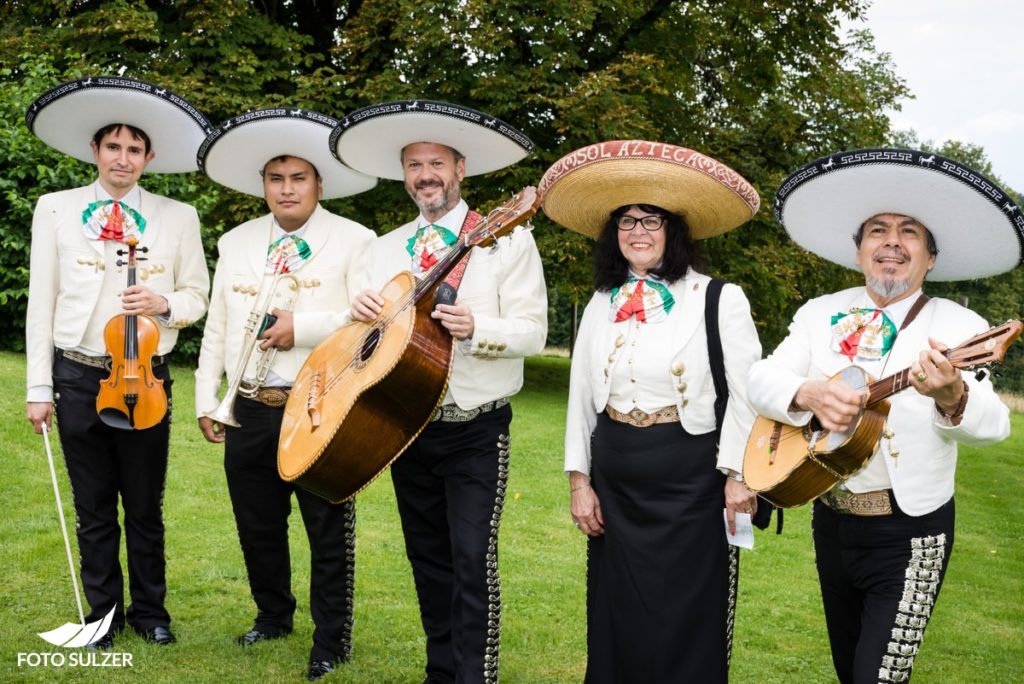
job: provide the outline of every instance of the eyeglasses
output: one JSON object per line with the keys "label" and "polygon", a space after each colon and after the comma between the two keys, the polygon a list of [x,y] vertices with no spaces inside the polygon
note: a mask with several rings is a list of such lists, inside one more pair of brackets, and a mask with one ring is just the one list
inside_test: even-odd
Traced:
{"label": "eyeglasses", "polygon": [[628,215],[622,215],[617,220],[617,226],[620,231],[630,231],[639,223],[646,231],[651,232],[660,230],[664,224],[665,220],[665,216],[655,215],[647,215],[639,218]]}

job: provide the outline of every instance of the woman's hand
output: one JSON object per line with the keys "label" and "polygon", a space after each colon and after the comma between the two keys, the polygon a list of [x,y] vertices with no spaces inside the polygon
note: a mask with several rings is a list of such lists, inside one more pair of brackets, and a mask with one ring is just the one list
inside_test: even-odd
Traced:
{"label": "woman's hand", "polygon": [[744,484],[731,478],[726,478],[725,491],[726,514],[730,535],[736,535],[735,513],[748,513],[752,516],[757,512],[757,495]]}
{"label": "woman's hand", "polygon": [[571,501],[570,512],[577,528],[586,535],[592,537],[601,536],[604,532],[604,522],[598,497],[591,486],[589,479],[586,475],[578,471],[572,471],[569,476],[571,495]]}

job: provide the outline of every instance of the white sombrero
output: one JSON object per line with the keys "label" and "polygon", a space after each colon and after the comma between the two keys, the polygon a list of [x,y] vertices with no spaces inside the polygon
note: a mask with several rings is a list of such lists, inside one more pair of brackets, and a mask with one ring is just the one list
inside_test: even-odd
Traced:
{"label": "white sombrero", "polygon": [[570,153],[557,161],[546,171],[539,184],[538,193],[542,198],[545,214],[558,223],[574,231],[597,239],[614,210],[625,205],[640,204],[654,205],[684,217],[693,239],[703,239],[724,233],[750,220],[761,206],[758,193],[744,178],[727,166],[696,151],[669,144],[638,140],[598,142]]}
{"label": "white sombrero", "polygon": [[915,218],[931,232],[940,252],[927,279],[941,281],[960,280],[992,276],[1012,269],[1024,260],[1024,219],[1016,202],[991,181],[969,167],[936,154],[904,149],[866,149],[838,153],[816,160],[790,175],[777,191],[773,214],[799,246],[841,266],[857,269],[855,249],[851,239],[865,220],[884,212]]}
{"label": "white sombrero", "polygon": [[200,169],[217,183],[244,193],[260,197],[264,196],[263,182],[260,172],[270,160],[280,156],[291,156],[304,159],[316,168],[322,179],[324,199],[330,199],[353,195],[372,189],[378,179],[355,171],[336,160],[332,155],[327,141],[337,122],[333,117],[297,108],[278,108],[251,111],[223,122],[200,147],[197,157]]}
{"label": "white sombrero", "polygon": [[375,105],[357,110],[342,118],[332,134],[330,147],[340,161],[364,173],[394,180],[404,180],[404,175],[400,157],[402,149],[411,143],[424,142],[443,144],[456,150],[464,156],[466,175],[473,176],[498,170],[521,160],[533,149],[533,143],[527,136],[500,119],[461,105],[428,100],[406,100]]}
{"label": "white sombrero", "polygon": [[82,161],[93,163],[94,157],[90,144],[95,133],[106,126],[113,124],[128,124],[145,132],[156,155],[145,167],[146,172],[169,173],[196,171],[196,151],[212,128],[206,117],[188,101],[165,88],[131,78],[103,76],[76,80],[58,86],[37,99],[26,112],[26,124],[31,131],[49,146]]}

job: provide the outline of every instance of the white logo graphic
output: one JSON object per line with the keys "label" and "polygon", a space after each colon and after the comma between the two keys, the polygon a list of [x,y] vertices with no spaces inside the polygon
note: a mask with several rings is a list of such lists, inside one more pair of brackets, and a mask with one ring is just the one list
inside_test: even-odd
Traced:
{"label": "white logo graphic", "polygon": [[87,646],[99,640],[108,633],[116,606],[103,618],[95,622],[85,624],[67,623],[48,632],[38,633],[41,638],[53,645],[68,648],[74,648]]}

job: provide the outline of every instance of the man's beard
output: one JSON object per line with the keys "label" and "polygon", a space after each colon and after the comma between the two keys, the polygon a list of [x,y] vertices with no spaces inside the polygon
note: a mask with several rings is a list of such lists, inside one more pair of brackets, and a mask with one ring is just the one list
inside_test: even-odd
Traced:
{"label": "man's beard", "polygon": [[881,279],[868,276],[866,279],[866,285],[871,291],[883,298],[888,300],[901,295],[905,293],[909,290],[911,283],[909,279],[900,280],[890,279]]}
{"label": "man's beard", "polygon": [[443,184],[441,193],[435,200],[429,202],[420,198],[417,192],[421,189],[435,186],[435,183],[421,184],[412,188],[406,187],[408,193],[425,218],[435,217],[440,218],[438,214],[444,210],[449,210],[460,200],[460,185],[457,178],[453,178],[449,184]]}

